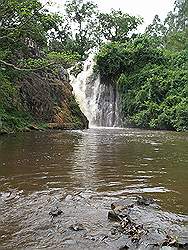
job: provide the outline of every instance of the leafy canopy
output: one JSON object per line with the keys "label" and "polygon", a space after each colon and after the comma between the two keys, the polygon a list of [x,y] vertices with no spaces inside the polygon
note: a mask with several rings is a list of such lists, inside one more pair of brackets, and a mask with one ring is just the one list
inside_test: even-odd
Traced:
{"label": "leafy canopy", "polygon": [[61,24],[58,33],[52,32],[52,36],[50,40],[50,49],[59,51],[65,49],[70,51],[79,53],[83,59],[87,56],[89,50],[100,46],[105,40],[112,41],[123,41],[128,40],[133,33],[136,29],[138,25],[142,23],[142,19],[138,17],[128,15],[120,10],[113,10],[109,13],[103,13],[99,11],[97,5],[91,1],[83,0],[68,0],[65,4],[65,9],[64,20]]}
{"label": "leafy canopy", "polygon": [[138,17],[132,16],[126,13],[124,13],[120,10],[111,10],[111,12],[109,13],[100,13],[99,15],[100,31],[102,35],[106,40],[114,42],[116,41],[123,42],[128,39],[130,33],[131,33],[137,29],[138,25],[142,24],[143,20],[143,19]]}
{"label": "leafy canopy", "polygon": [[188,50],[184,50],[180,52],[174,52],[157,47],[156,40],[145,35],[130,39],[128,42],[122,43],[117,42],[108,44],[102,47],[99,53],[96,57],[97,66],[104,84],[107,82],[111,82],[115,84],[119,90],[121,101],[122,114],[125,126],[133,126],[143,128],[161,129],[182,130],[188,130],[188,69],[187,65],[188,59]]}

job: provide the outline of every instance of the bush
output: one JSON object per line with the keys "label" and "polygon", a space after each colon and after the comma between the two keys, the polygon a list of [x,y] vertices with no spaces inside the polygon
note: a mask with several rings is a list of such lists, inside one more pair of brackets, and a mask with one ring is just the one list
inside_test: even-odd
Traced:
{"label": "bush", "polygon": [[125,43],[111,43],[103,47],[96,58],[98,69],[102,77],[112,79],[113,82],[116,82],[121,98],[122,113],[125,126],[133,126],[142,128],[179,130],[188,130],[188,64],[188,49],[180,52],[172,52],[157,47],[154,40],[144,36],[140,36]]}

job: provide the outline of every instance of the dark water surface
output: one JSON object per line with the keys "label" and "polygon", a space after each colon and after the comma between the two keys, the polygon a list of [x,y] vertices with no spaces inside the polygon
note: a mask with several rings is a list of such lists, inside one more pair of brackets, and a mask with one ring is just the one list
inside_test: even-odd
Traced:
{"label": "dark water surface", "polygon": [[[48,214],[51,206],[57,199],[70,201],[72,195],[81,193],[75,202],[77,210],[71,210],[72,204],[64,206],[66,217],[64,223],[64,229],[66,223],[81,220],[95,220],[98,224],[93,227],[100,229],[100,223],[106,223],[106,209],[114,199],[125,198],[139,194],[153,197],[164,211],[185,216],[188,212],[188,134],[163,131],[148,131],[128,129],[91,129],[83,131],[34,132],[1,137],[0,142],[0,244],[3,249],[33,247],[46,247],[62,246],[63,242],[74,245],[73,239],[62,237],[62,229],[57,229],[57,225],[50,221]],[[82,208],[85,198],[89,198],[95,211],[88,209],[87,215]],[[97,205],[101,206],[101,210],[97,212]],[[88,208],[92,205],[87,202]]]}

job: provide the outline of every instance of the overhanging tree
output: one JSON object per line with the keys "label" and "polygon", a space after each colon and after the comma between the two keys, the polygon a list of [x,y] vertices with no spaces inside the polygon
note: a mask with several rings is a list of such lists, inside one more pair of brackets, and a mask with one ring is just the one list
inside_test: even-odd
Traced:
{"label": "overhanging tree", "polygon": [[0,51],[0,63],[6,67],[10,67],[12,64],[14,69],[18,69],[21,62],[25,59],[33,58],[34,59],[40,58],[42,54],[42,50],[46,47],[47,43],[47,35],[49,30],[53,28],[57,30],[57,25],[59,18],[56,14],[52,14],[48,12],[42,4],[37,0],[28,1],[26,0],[21,1],[17,0],[2,0],[0,6],[0,45],[1,43]]}

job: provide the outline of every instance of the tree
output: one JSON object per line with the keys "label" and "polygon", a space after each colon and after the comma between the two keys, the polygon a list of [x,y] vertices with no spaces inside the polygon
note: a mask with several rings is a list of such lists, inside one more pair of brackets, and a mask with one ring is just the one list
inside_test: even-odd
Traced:
{"label": "tree", "polygon": [[64,51],[75,52],[74,42],[72,34],[71,26],[70,26],[68,18],[65,17],[61,19],[61,22],[59,22],[58,31],[56,30],[51,30],[49,36],[48,50],[51,51],[61,52]]}
{"label": "tree", "polygon": [[148,34],[158,39],[159,43],[169,49],[173,50],[180,51],[187,48],[188,46],[188,1],[186,0],[176,0],[174,4],[174,10],[169,12],[163,23],[157,14],[154,19],[152,24],[149,25],[146,29],[146,34]]}
{"label": "tree", "polygon": [[0,41],[1,45],[0,50],[0,63],[6,67],[11,67],[15,69],[19,69],[19,65],[24,59],[28,59],[32,58],[35,59],[40,58],[42,54],[42,50],[47,46],[47,39],[48,31],[53,28],[57,30],[57,24],[60,18],[55,14],[50,14],[40,2],[39,0],[35,0],[29,1],[25,0],[21,1],[17,0],[2,0],[0,6]]}
{"label": "tree", "polygon": [[176,30],[181,30],[179,31],[186,30],[188,27],[188,1],[186,0],[176,0],[175,2],[175,6],[174,11],[176,15],[175,18]]}
{"label": "tree", "polygon": [[83,57],[84,57],[86,52],[97,44],[98,34],[97,30],[98,24],[97,15],[98,11],[97,6],[93,2],[81,0],[71,0],[66,2],[65,7],[66,15],[68,18],[70,27],[72,27],[72,49],[77,52]]}
{"label": "tree", "polygon": [[168,26],[167,27],[168,31],[166,38],[166,47],[169,48],[179,51],[183,50],[187,48],[188,48],[188,1],[186,0],[176,0],[175,3],[174,12],[169,12],[166,19],[165,18],[164,25]]}
{"label": "tree", "polygon": [[52,29],[55,34],[59,29],[59,24],[63,21],[60,15],[50,13],[41,3],[40,0],[1,0],[0,5],[0,118],[2,123],[1,125],[0,132],[3,130],[7,131],[7,129],[11,131],[15,129],[20,129],[28,125],[33,119],[32,113],[26,112],[25,105],[20,98],[23,97],[22,88],[29,74],[30,74],[29,78],[35,76],[34,72],[38,73],[36,79],[41,76],[38,71],[47,77],[50,70],[53,76],[59,75],[59,70],[62,66],[66,68],[71,66],[78,59],[78,55],[70,53],[66,51],[56,52],[49,52],[48,45],[49,33]]}
{"label": "tree", "polygon": [[112,41],[124,41],[128,39],[136,29],[138,25],[142,23],[142,18],[131,16],[119,10],[112,10],[111,13],[100,13],[98,9],[96,4],[91,1],[83,0],[70,0],[66,2],[65,7],[64,21],[62,22],[58,32],[53,33],[51,37],[50,44],[50,49],[59,51],[65,49],[70,51],[79,53],[83,59],[86,57],[89,50],[95,47],[99,47],[105,40]]}
{"label": "tree", "polygon": [[124,42],[128,38],[131,33],[137,29],[138,25],[142,23],[142,18],[131,16],[128,14],[124,13],[120,10],[113,10],[109,13],[100,13],[99,16],[99,20],[101,33],[106,40],[114,42],[115,41]]}
{"label": "tree", "polygon": [[162,39],[160,38],[164,38],[165,35],[166,37],[167,28],[166,28],[158,15],[155,15],[154,19],[153,20],[152,24],[151,24],[146,28],[146,32],[145,33],[151,36],[152,36],[156,39],[159,39],[162,43]]}

